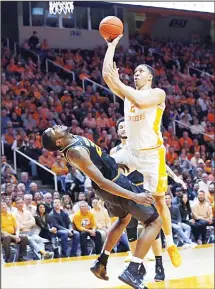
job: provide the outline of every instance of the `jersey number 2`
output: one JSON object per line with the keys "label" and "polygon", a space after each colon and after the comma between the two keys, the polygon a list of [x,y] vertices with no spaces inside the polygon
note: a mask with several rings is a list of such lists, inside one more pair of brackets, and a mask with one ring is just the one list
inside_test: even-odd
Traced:
{"label": "jersey number 2", "polygon": [[135,111],[135,107],[132,103],[130,110],[130,113],[134,113]]}

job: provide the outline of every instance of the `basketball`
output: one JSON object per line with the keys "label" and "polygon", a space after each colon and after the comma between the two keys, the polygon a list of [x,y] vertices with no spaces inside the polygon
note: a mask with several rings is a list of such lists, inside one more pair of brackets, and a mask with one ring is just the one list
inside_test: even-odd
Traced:
{"label": "basketball", "polygon": [[109,16],[107,17],[106,17],[100,22],[99,31],[103,38],[108,41],[111,41],[121,34],[123,33],[123,25],[122,21],[118,18],[114,16]]}

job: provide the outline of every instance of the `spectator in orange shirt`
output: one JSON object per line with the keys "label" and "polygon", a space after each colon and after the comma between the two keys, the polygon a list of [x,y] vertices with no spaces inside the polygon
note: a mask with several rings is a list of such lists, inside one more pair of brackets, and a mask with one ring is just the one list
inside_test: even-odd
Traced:
{"label": "spectator in orange shirt", "polygon": [[173,165],[174,161],[178,159],[178,155],[174,152],[174,148],[172,146],[171,148],[170,146],[169,151],[166,155],[166,159],[169,164],[172,165]]}
{"label": "spectator in orange shirt", "polygon": [[105,113],[103,112],[100,117],[99,116],[96,120],[96,126],[99,127],[103,128],[104,129],[109,128],[110,126],[108,119]]}
{"label": "spectator in orange shirt", "polygon": [[66,167],[66,162],[64,161],[60,155],[59,154],[56,158],[56,162],[53,163],[51,170],[56,173],[58,181],[61,187],[60,186],[59,191],[61,191],[66,192],[66,188],[65,183],[66,175],[67,175],[69,171],[67,165]]}
{"label": "spectator in orange shirt", "polygon": [[180,150],[179,140],[178,139],[176,135],[172,135],[169,139],[169,145],[174,148],[175,153],[176,152],[179,152]]}
{"label": "spectator in orange shirt", "polygon": [[94,117],[93,118],[92,113],[88,113],[86,117],[84,118],[83,125],[89,127],[87,128],[95,129],[96,127],[96,121]]}
{"label": "spectator in orange shirt", "polygon": [[192,140],[189,136],[188,132],[186,131],[183,132],[183,137],[180,138],[179,141],[180,146],[183,147],[185,141],[187,141],[189,145],[190,148],[193,144],[193,141]]}
{"label": "spectator in orange shirt", "polygon": [[103,130],[100,137],[98,139],[96,143],[99,147],[103,141],[105,142],[105,146],[108,147],[110,143],[110,139],[108,137],[107,131],[105,130]]}
{"label": "spectator in orange shirt", "polygon": [[39,163],[50,169],[51,169],[54,162],[55,161],[53,157],[49,152],[44,149],[42,150],[42,154],[39,158]]}
{"label": "spectator in orange shirt", "polygon": [[61,98],[62,105],[63,104],[66,102],[70,104],[72,103],[72,99],[71,95],[68,91],[64,91],[64,93],[62,97]]}
{"label": "spectator in orange shirt", "polygon": [[214,150],[215,150],[215,146],[214,141],[215,140],[214,133],[214,126],[213,129],[211,124],[208,124],[207,127],[206,131],[204,135],[204,141],[207,142],[210,147]]}

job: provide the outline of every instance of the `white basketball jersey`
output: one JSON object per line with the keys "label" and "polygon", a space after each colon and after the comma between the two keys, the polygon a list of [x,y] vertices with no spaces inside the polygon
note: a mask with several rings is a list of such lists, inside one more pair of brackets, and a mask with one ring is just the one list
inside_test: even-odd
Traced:
{"label": "white basketball jersey", "polygon": [[125,98],[124,105],[125,125],[128,139],[127,140],[127,146],[132,148],[136,150],[151,149],[158,147],[163,144],[163,140],[160,127],[162,118],[163,112],[165,108],[165,105],[157,106],[145,109],[139,109],[136,107],[129,101]]}

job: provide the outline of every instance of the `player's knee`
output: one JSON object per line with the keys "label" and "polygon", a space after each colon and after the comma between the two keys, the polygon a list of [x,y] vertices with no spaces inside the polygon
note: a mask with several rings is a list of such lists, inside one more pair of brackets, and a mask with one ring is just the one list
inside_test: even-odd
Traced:
{"label": "player's knee", "polygon": [[133,228],[128,228],[126,229],[127,233],[128,240],[129,242],[133,242],[137,240],[137,228],[135,227]]}
{"label": "player's knee", "polygon": [[118,221],[119,222],[123,224],[127,224],[125,225],[127,226],[131,219],[131,215],[128,214],[127,216],[123,218],[119,218]]}

